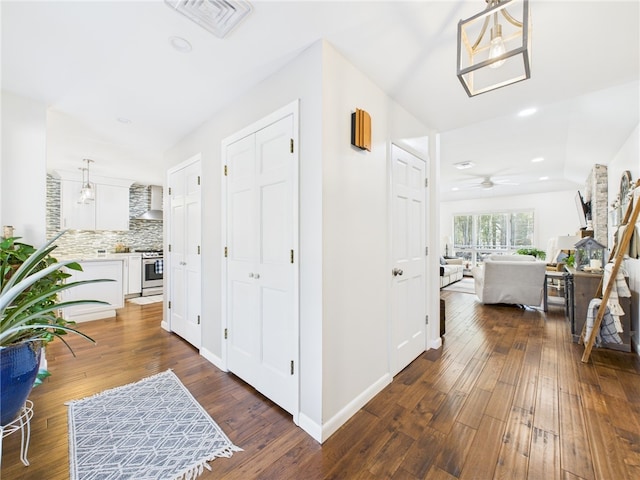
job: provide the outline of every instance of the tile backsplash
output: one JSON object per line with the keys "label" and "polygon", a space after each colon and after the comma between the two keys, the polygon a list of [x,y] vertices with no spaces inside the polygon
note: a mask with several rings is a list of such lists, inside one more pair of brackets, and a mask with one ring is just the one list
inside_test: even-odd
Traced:
{"label": "tile backsplash", "polygon": [[[117,243],[122,243],[132,251],[136,249],[162,249],[163,243],[163,221],[138,220],[137,217],[144,213],[150,206],[150,192],[147,185],[133,184],[129,191],[129,203],[130,207],[129,231],[104,231],[70,230],[57,241],[58,247],[54,254],[62,255],[95,254],[98,249],[104,249],[108,252],[113,252]],[[60,231],[61,206],[60,202],[61,194],[60,181],[51,175],[47,175],[47,207],[46,211],[47,233],[47,239],[51,238]],[[16,232],[17,237],[20,232]]]}

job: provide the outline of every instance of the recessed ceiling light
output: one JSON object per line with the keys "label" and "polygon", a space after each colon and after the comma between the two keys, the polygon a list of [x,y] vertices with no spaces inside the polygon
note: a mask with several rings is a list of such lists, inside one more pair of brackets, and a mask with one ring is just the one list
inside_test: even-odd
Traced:
{"label": "recessed ceiling light", "polygon": [[458,191],[459,189],[459,187],[452,187],[452,189],[450,190],[454,191]]}
{"label": "recessed ceiling light", "polygon": [[544,161],[544,157],[536,157],[531,160],[532,163],[537,163],[542,162]]}
{"label": "recessed ceiling light", "polygon": [[192,51],[192,46],[189,41],[181,37],[177,36],[169,36],[169,42],[172,47],[179,52],[184,53],[188,53]]}
{"label": "recessed ceiling light", "polygon": [[123,124],[130,124],[131,122],[131,120],[125,117],[119,117],[118,116],[117,121]]}
{"label": "recessed ceiling light", "polygon": [[474,163],[470,161],[465,161],[467,162],[461,162],[454,164],[455,168],[462,170],[474,167],[475,165]]}
{"label": "recessed ceiling light", "polygon": [[532,107],[521,110],[522,111],[518,112],[518,116],[520,117],[524,117],[532,115],[537,112],[537,108],[533,107]]}
{"label": "recessed ceiling light", "polygon": [[538,178],[540,179],[538,180],[544,181],[549,179],[549,177],[547,176],[543,176]]}

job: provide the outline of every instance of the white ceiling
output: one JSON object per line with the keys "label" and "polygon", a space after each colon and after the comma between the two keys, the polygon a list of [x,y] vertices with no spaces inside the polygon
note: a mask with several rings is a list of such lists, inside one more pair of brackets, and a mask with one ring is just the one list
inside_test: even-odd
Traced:
{"label": "white ceiling", "polygon": [[[481,11],[485,1],[270,2],[253,0],[251,14],[224,39],[219,39],[159,1],[1,1],[2,39],[2,88],[44,102],[50,106],[49,168],[77,168],[86,156],[96,161],[91,170],[98,175],[121,176],[148,183],[161,183],[164,173],[158,166],[162,153],[225,106],[322,37],[428,127],[441,131],[441,192],[444,200],[572,188],[584,181],[593,162],[607,164],[639,122],[640,14],[639,1],[561,1],[531,0],[532,32],[532,79],[472,98],[466,96],[456,76],[456,22]],[[169,45],[169,36],[184,36],[193,46],[192,53],[179,53]],[[490,190],[469,187],[488,177],[519,185],[496,187]],[[520,109],[537,106],[537,114],[523,119],[515,115]],[[477,166],[461,172],[452,164],[472,160]],[[117,121],[118,116],[132,120],[128,125]],[[530,160],[541,155],[546,160],[533,164]]]}

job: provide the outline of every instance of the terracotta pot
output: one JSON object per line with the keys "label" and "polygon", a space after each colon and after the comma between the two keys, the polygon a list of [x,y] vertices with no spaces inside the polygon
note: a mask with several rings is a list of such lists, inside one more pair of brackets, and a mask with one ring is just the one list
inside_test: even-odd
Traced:
{"label": "terracotta pot", "polygon": [[0,348],[0,425],[4,426],[15,419],[26,401],[33,387],[39,369],[42,347],[41,341],[32,342],[28,341]]}

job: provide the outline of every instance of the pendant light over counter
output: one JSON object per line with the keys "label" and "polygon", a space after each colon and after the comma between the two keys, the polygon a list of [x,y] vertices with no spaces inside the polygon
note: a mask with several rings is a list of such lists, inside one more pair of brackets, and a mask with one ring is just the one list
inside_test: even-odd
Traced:
{"label": "pendant light over counter", "polygon": [[[90,181],[90,163],[93,163],[94,161],[90,159],[82,159],[86,163],[86,167],[81,167],[82,175],[82,185],[79,198],[78,203],[82,204],[86,204],[95,201],[95,187]],[[86,178],[84,177],[86,172]]]}

